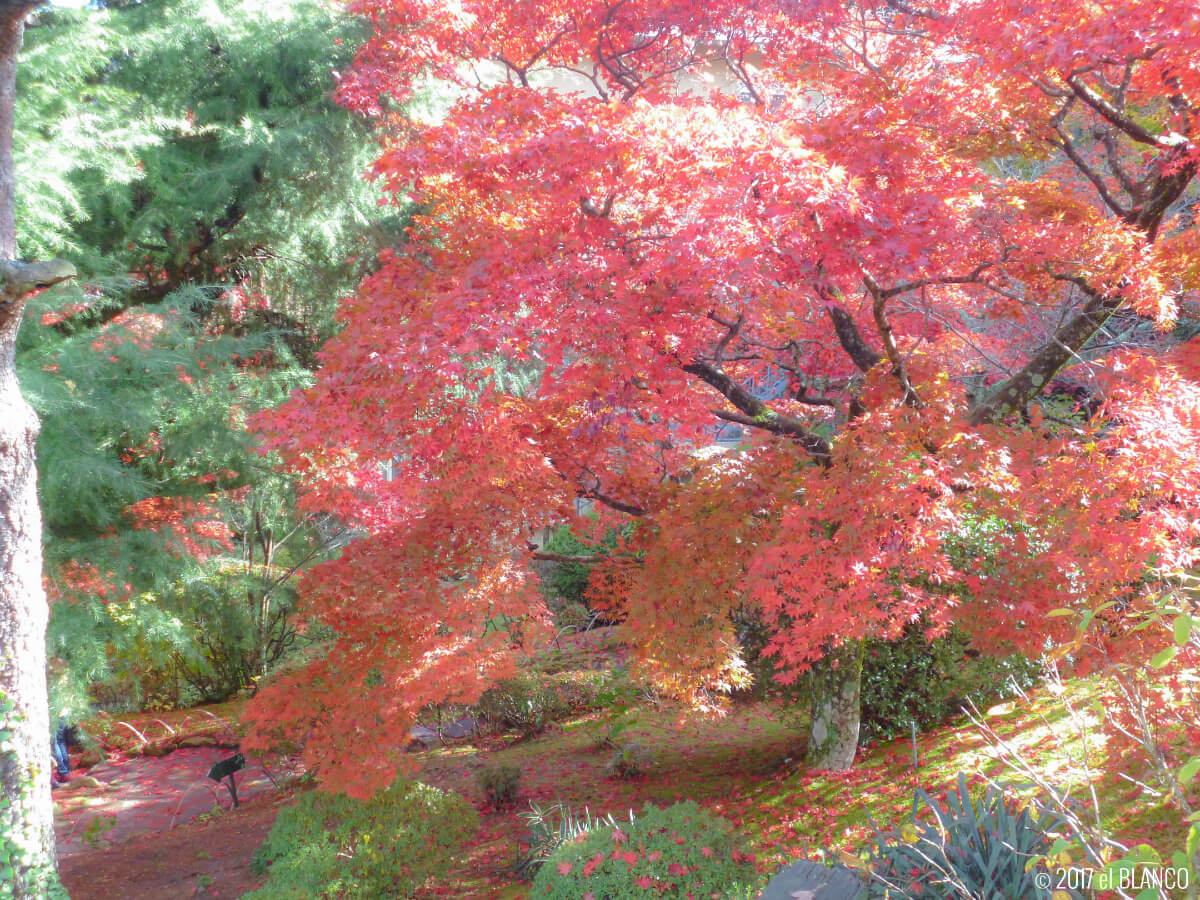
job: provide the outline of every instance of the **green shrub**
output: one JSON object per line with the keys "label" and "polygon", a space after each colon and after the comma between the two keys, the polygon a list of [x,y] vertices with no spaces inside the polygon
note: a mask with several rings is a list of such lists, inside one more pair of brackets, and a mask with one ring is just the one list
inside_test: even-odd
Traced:
{"label": "green shrub", "polygon": [[541,734],[549,723],[568,714],[568,706],[558,691],[534,675],[525,674],[516,678],[503,681],[486,691],[475,708],[477,718],[484,719],[495,728],[516,731],[525,737]]}
{"label": "green shrub", "polygon": [[919,731],[925,731],[957,716],[968,698],[982,708],[1015,695],[1014,683],[1022,689],[1030,688],[1040,676],[1041,665],[1020,655],[998,658],[983,656],[972,651],[965,635],[956,631],[931,642],[926,639],[923,626],[915,623],[896,641],[870,640],[865,647],[862,683],[861,741],[886,740],[909,732],[914,721]]}
{"label": "green shrub", "polygon": [[[585,606],[584,597],[590,576],[591,566],[587,564],[568,562],[555,562],[547,565],[541,579],[542,590],[548,601]],[[547,552],[568,556],[588,556],[596,553],[598,549],[579,539],[569,527],[558,527],[554,532],[544,548]]]}
{"label": "green shrub", "polygon": [[294,805],[281,810],[272,829],[253,860],[257,875],[269,870],[268,881],[260,888],[244,896],[243,900],[293,900],[297,898],[338,898],[342,900],[374,900],[381,897],[407,897],[433,873],[445,869],[446,863],[476,831],[478,814],[460,797],[420,783],[401,780],[363,803],[340,794],[310,792],[301,796]]}
{"label": "green shrub", "polygon": [[572,670],[552,672],[543,676],[548,684],[556,691],[570,712],[575,713],[612,708],[623,701],[627,703],[635,697],[636,690],[624,674],[606,670]]}
{"label": "green shrub", "polygon": [[[548,562],[539,570],[542,593],[549,606],[553,609],[575,604],[588,608],[586,597],[593,567],[590,563],[567,562]],[[609,528],[597,544],[591,544],[580,538],[570,527],[564,526],[556,528],[544,548],[547,552],[569,557],[585,557],[608,554],[616,550],[624,538],[629,537],[637,523],[629,523],[619,528]]]}
{"label": "green shrub", "polygon": [[873,877],[868,895],[877,898],[947,898],[978,897],[990,900],[1020,900],[1049,895],[1037,886],[1045,876],[1045,867],[1035,864],[1052,846],[1046,831],[1061,824],[1045,815],[1040,822],[1029,804],[1022,803],[990,785],[979,801],[971,798],[964,775],[960,775],[956,791],[948,792],[944,803],[937,802],[923,788],[916,791],[911,820],[897,831],[877,831],[871,862]]}
{"label": "green shrub", "polygon": [[565,603],[555,616],[556,625],[560,628],[570,628],[578,632],[586,631],[593,622],[593,615],[583,603],[572,601]]}
{"label": "green shrub", "polygon": [[476,772],[476,781],[491,807],[497,810],[511,808],[515,803],[520,790],[521,769],[513,765],[498,765],[496,766],[486,766]]}
{"label": "green shrub", "polygon": [[[928,641],[924,623],[913,623],[897,641],[867,640],[865,645],[862,678],[860,743],[886,740],[909,733],[914,722],[922,733],[958,716],[968,699],[982,708],[1010,698],[1036,684],[1041,674],[1041,664],[1018,654],[998,658],[983,655],[974,650],[966,633],[953,629],[944,637]],[[770,690],[796,700],[807,700],[808,682],[803,677],[790,686],[775,682],[776,661],[762,652],[771,634],[756,611],[744,606],[733,615],[745,661],[754,679],[753,694],[760,697]]]}
{"label": "green shrub", "polygon": [[743,854],[730,823],[698,807],[693,801],[687,801],[661,810],[649,804],[629,825],[612,826],[606,823],[555,850],[541,867],[530,891],[531,900],[577,900],[590,894],[599,900],[642,900],[647,897],[675,900],[710,898],[743,900],[756,894],[757,875],[749,857]]}

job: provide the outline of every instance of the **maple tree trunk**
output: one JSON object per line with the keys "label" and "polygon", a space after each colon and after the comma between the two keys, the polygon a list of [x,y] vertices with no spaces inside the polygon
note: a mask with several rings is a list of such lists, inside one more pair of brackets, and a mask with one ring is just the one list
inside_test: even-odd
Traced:
{"label": "maple tree trunk", "polygon": [[[50,733],[45,665],[45,635],[48,613],[42,582],[42,528],[36,488],[35,445],[40,423],[20,392],[16,378],[15,349],[26,294],[36,286],[61,280],[47,263],[26,265],[11,262],[16,252],[14,206],[15,181],[12,146],[16,67],[28,4],[0,2],[0,257],[4,258],[0,271],[0,647],[0,790],[0,896],[20,900],[66,896],[57,878],[50,785]],[[26,277],[28,267],[38,270],[33,278]]]}
{"label": "maple tree trunk", "polygon": [[833,651],[810,669],[808,675],[811,694],[811,721],[807,754],[809,768],[842,771],[852,768],[858,744],[861,715],[861,685],[864,644],[859,640],[850,642]]}

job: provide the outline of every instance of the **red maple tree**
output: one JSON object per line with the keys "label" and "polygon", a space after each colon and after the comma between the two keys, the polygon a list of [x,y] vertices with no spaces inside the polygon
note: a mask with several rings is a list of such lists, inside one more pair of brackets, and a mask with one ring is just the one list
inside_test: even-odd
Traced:
{"label": "red maple tree", "polygon": [[[391,252],[341,312],[345,330],[325,348],[319,383],[261,421],[269,443],[309,476],[308,505],[361,528],[365,536],[307,579],[307,608],[338,632],[330,652],[263,691],[253,713],[259,743],[284,729],[309,733],[307,752],[332,785],[362,792],[389,779],[409,725],[417,708],[433,700],[469,700],[506,671],[543,620],[530,569],[530,530],[572,516],[577,497],[596,500],[600,527],[637,522],[594,575],[594,590],[619,607],[644,674],[699,705],[720,706],[722,689],[744,677],[730,613],[749,603],[767,623],[782,679],[808,673],[814,686],[810,762],[837,769],[854,761],[862,638],[891,635],[920,620],[935,634],[956,622],[972,628],[982,646],[1039,650],[1072,634],[1075,620],[1050,612],[1107,606],[1101,639],[1113,653],[1137,649],[1130,623],[1157,590],[1194,564],[1200,483],[1198,353],[1187,339],[1200,285],[1200,233],[1194,225],[1200,96],[1200,10],[1189,0],[1131,0],[1101,8],[1061,0],[814,2],[360,0],[351,6],[379,27],[339,89],[347,106],[394,120],[375,170],[396,196],[421,205],[407,243]],[[432,79],[454,86],[456,101],[433,122],[394,114]],[[735,451],[712,452],[716,426],[744,429]]]}

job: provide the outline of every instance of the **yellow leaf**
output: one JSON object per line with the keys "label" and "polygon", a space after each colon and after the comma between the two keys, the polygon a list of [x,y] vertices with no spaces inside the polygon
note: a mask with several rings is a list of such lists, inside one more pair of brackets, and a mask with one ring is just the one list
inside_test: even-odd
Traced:
{"label": "yellow leaf", "polygon": [[851,868],[862,870],[867,868],[866,863],[859,857],[844,850],[838,852],[839,861],[844,865]]}

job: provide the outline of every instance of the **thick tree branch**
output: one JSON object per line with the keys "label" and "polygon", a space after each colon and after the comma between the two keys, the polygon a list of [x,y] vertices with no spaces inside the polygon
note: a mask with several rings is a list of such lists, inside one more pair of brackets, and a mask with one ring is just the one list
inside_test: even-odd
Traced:
{"label": "thick tree branch", "polygon": [[886,315],[887,298],[882,290],[869,273],[863,272],[863,281],[873,299],[873,317],[887,356],[892,365],[892,372],[902,388],[905,404],[918,408],[924,406],[912,385],[907,373],[905,364],[895,340],[893,329]]}
{"label": "thick tree branch", "polygon": [[[1134,205],[1128,209],[1121,208],[1108,193],[1102,179],[1083,164],[1062,127],[1062,119],[1071,103],[1066,103],[1051,122],[1062,139],[1061,148],[1097,189],[1105,203],[1126,222],[1142,231],[1150,243],[1154,241],[1163,217],[1172,204],[1183,195],[1197,171],[1196,162],[1184,156],[1190,144],[1186,137],[1177,133],[1157,136],[1125,116],[1121,110],[1080,82],[1077,73],[1069,76],[1067,82],[1079,98],[1113,126],[1135,140],[1168,151],[1137,183],[1130,184],[1128,175],[1118,171],[1117,179],[1130,194]],[[1056,275],[1059,280],[1075,284],[1088,298],[1082,309],[1059,329],[1048,343],[1036,352],[1023,369],[981,394],[967,417],[972,424],[999,421],[1020,410],[1047,385],[1056,374],[1081,352],[1091,339],[1123,304],[1121,296],[1101,293],[1080,276]],[[1124,91],[1129,82],[1128,66],[1126,76],[1116,93],[1118,104],[1123,104]],[[1116,160],[1111,136],[1101,136],[1111,160]]]}
{"label": "thick tree branch", "polygon": [[1163,217],[1168,209],[1185,191],[1197,171],[1196,161],[1190,159],[1179,163],[1170,174],[1164,175],[1162,170],[1170,168],[1184,153],[1184,148],[1173,151],[1160,169],[1154,172],[1145,179],[1145,188],[1139,183],[1139,188],[1142,192],[1140,201],[1130,212],[1125,220],[1145,232],[1149,241],[1154,241]]}
{"label": "thick tree branch", "polygon": [[732,340],[739,334],[744,324],[744,317],[741,313],[735,322],[727,322],[714,314],[710,313],[708,317],[728,328],[726,334],[719,340],[713,355],[716,366],[721,366],[725,358],[724,354]]}
{"label": "thick tree branch", "polygon": [[1178,146],[1187,140],[1181,136],[1172,134],[1160,136],[1154,134],[1127,116],[1123,115],[1104,98],[1081,82],[1075,74],[1065,79],[1076,96],[1099,114],[1104,119],[1139,143],[1165,148]]}
{"label": "thick tree branch", "polygon": [[1079,276],[1055,276],[1061,280],[1075,284],[1089,298],[1079,313],[1057,330],[1052,340],[1040,349],[1020,371],[982,394],[968,415],[969,422],[974,425],[1000,421],[1023,408],[1034,397],[1038,395],[1071,360],[1077,358],[1087,343],[1124,303],[1122,297],[1100,293]]}
{"label": "thick tree branch", "polygon": [[565,563],[590,564],[596,564],[611,558],[606,555],[573,555],[533,550],[530,555],[533,560]]}
{"label": "thick tree branch", "polygon": [[29,293],[64,281],[76,275],[75,267],[67,261],[58,258],[47,261],[39,262],[26,262],[0,259],[0,327],[6,326],[20,316],[24,308],[24,301]]}
{"label": "thick tree branch", "polygon": [[860,371],[867,372],[880,362],[882,357],[866,342],[851,315],[831,296],[824,296],[826,309],[840,344]]}
{"label": "thick tree branch", "polygon": [[566,472],[556,459],[550,457],[549,462],[561,478],[574,487],[579,497],[594,500],[619,512],[638,517],[644,516],[648,513],[645,508],[634,503],[620,500],[602,491],[600,479],[586,467],[582,467],[578,477],[573,477]]}
{"label": "thick tree branch", "polygon": [[1123,190],[1131,196],[1134,202],[1138,202],[1138,190],[1131,176],[1122,165],[1120,157],[1120,148],[1113,133],[1112,129],[1104,128],[1099,133],[1099,139],[1105,148],[1108,167]]}
{"label": "thick tree branch", "polygon": [[73,264],[63,259],[56,258],[47,261],[35,262],[28,262],[13,260],[0,260],[0,294],[4,298],[0,302],[9,303],[35,290],[51,286],[76,276],[76,270]]}
{"label": "thick tree branch", "polygon": [[682,367],[684,371],[696,376],[719,392],[738,410],[740,414],[719,410],[713,410],[718,418],[796,439],[814,459],[826,466],[830,461],[830,445],[827,440],[811,431],[804,422],[781,414],[773,410],[726,374],[708,363],[697,360]]}
{"label": "thick tree branch", "polygon": [[646,516],[646,509],[633,503],[619,500],[597,489],[580,491],[580,496],[586,499],[593,499],[614,510],[636,517]]}

